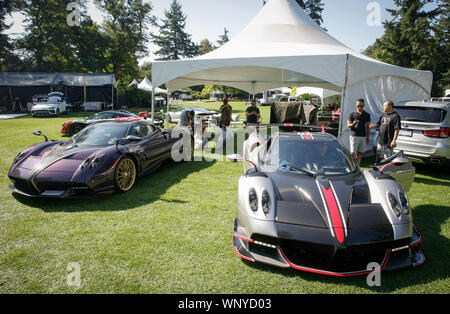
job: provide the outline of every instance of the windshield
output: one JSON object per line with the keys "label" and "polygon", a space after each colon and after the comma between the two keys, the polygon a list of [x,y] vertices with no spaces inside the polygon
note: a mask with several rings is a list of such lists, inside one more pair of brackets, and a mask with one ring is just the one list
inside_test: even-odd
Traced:
{"label": "windshield", "polygon": [[328,139],[301,140],[297,137],[279,137],[274,140],[267,154],[266,163],[271,166],[275,166],[277,171],[296,172],[302,172],[306,174],[317,176],[318,175],[328,176],[348,174],[357,170],[358,168],[354,160],[336,139],[331,141]]}
{"label": "windshield", "polygon": [[116,144],[117,140],[125,137],[128,129],[129,125],[128,123],[99,123],[87,127],[78,133],[72,138],[75,144],[95,146],[106,146]]}
{"label": "windshield", "polygon": [[395,111],[400,115],[402,121],[422,122],[435,123],[440,123],[444,121],[447,112],[445,110],[437,108],[421,107],[413,107],[407,106],[409,107],[395,107]]}

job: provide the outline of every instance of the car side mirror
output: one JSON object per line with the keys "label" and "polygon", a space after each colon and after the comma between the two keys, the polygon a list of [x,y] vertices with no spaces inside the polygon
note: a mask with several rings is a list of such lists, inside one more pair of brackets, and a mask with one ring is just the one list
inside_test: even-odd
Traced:
{"label": "car side mirror", "polygon": [[125,140],[130,141],[137,141],[141,140],[141,137],[140,137],[133,135],[128,135],[129,136],[125,137]]}
{"label": "car side mirror", "polygon": [[393,161],[393,163],[398,164],[405,164],[409,162],[410,161],[407,157],[402,156],[395,158]]}
{"label": "car side mirror", "polygon": [[40,130],[34,130],[36,131],[32,132],[32,134],[38,136],[42,136],[44,137],[46,142],[48,141],[48,140],[47,136],[43,134]]}
{"label": "car side mirror", "polygon": [[119,153],[119,149],[118,146],[120,145],[124,145],[131,141],[136,141],[141,140],[141,138],[137,136],[131,135],[129,135],[123,138],[119,138],[116,142],[115,147],[116,145],[116,149]]}

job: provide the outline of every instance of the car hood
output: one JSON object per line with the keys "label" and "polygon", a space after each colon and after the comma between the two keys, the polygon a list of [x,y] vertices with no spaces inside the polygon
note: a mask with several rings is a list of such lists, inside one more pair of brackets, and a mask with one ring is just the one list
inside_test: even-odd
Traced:
{"label": "car hood", "polygon": [[110,147],[99,147],[76,145],[69,141],[66,142],[58,143],[45,149],[38,154],[40,155],[32,155],[25,159],[17,168],[21,172],[21,176],[25,179],[34,177],[45,170],[51,172],[68,172],[73,173],[78,170],[83,162],[89,158],[91,158],[105,154]]}
{"label": "car hood", "polygon": [[[276,220],[277,222],[312,226],[333,229],[336,236],[339,242],[343,243],[347,229],[350,225],[361,226],[360,220],[365,218],[360,215],[366,215],[372,209],[382,216],[369,224],[380,224],[385,225],[389,223],[382,211],[379,204],[371,204],[370,199],[370,193],[367,181],[360,172],[353,174],[331,177],[315,177],[296,173],[276,171],[266,174],[271,180],[278,194]],[[356,215],[357,209],[362,206],[367,209],[366,214],[360,209]],[[352,209],[355,209],[355,215],[351,215]],[[350,217],[355,221],[351,221]]]}

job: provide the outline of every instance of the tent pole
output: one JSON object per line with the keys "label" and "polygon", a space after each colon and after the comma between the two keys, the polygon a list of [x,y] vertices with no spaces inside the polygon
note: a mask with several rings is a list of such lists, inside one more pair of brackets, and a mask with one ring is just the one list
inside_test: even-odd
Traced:
{"label": "tent pole", "polygon": [[152,84],[151,93],[151,118],[153,124],[154,121],[154,104],[155,100],[154,91],[154,87]]}
{"label": "tent pole", "polygon": [[12,94],[12,87],[9,87],[10,96],[11,104],[11,111],[13,111],[14,107],[13,109],[14,104],[14,100]]}
{"label": "tent pole", "polygon": [[113,78],[112,91],[112,97],[111,99],[112,109],[114,109],[114,80]]}
{"label": "tent pole", "polygon": [[166,128],[169,129],[169,121],[168,114],[170,106],[169,103],[169,93],[170,95],[169,87],[169,83],[166,84],[167,90],[167,102],[166,106],[167,104],[166,113]]}
{"label": "tent pole", "polygon": [[87,95],[86,88],[86,82],[85,75],[83,75],[83,78],[84,82],[83,80],[84,86],[83,84],[84,92],[84,101],[83,103],[84,111],[86,111],[86,99]]}
{"label": "tent pole", "polygon": [[348,78],[348,68],[349,58],[349,54],[347,54],[346,57],[346,62],[345,81],[343,89],[342,87],[341,102],[341,116],[339,120],[338,139],[341,139],[342,131],[342,125],[344,118],[344,110],[343,106],[345,106],[345,100]]}

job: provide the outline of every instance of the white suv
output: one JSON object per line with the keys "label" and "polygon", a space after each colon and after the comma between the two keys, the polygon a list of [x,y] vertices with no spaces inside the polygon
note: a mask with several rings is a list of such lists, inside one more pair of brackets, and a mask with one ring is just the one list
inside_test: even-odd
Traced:
{"label": "white suv", "polygon": [[411,101],[397,104],[393,109],[401,116],[401,128],[397,142],[397,146],[394,151],[397,152],[402,150],[411,160],[425,163],[438,164],[448,164],[450,157],[450,115],[448,114],[450,101],[436,101],[431,102],[419,101]]}

